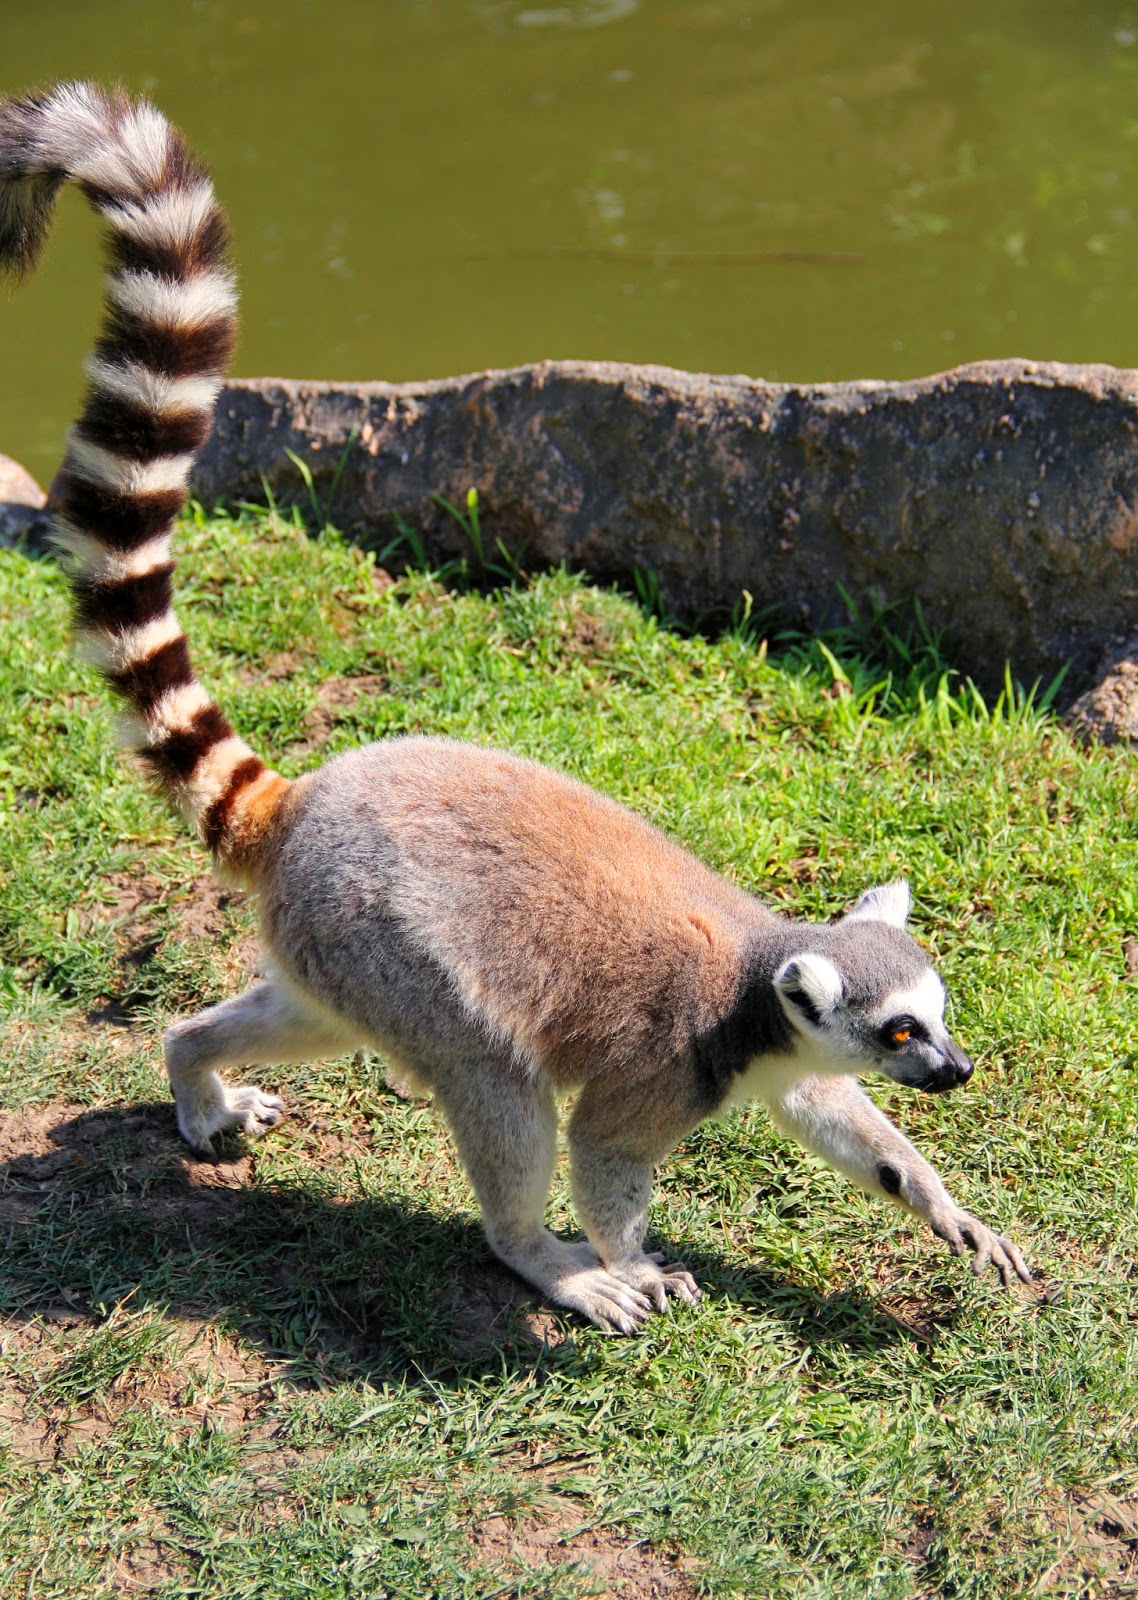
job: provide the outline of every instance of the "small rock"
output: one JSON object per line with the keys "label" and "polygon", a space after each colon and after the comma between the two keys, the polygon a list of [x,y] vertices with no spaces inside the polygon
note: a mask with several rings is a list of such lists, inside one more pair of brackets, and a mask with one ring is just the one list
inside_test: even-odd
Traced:
{"label": "small rock", "polygon": [[1105,744],[1138,743],[1138,632],[1128,640],[1110,652],[1095,686],[1074,702],[1068,715],[1070,725],[1077,735],[1088,741],[1094,740]]}
{"label": "small rock", "polygon": [[0,547],[19,547],[38,552],[46,550],[49,520],[46,514],[47,495],[33,477],[16,461],[0,454]]}
{"label": "small rock", "polygon": [[14,459],[0,455],[0,503],[21,505],[41,510],[47,504],[47,495],[33,477]]}
{"label": "small rock", "polygon": [[1122,950],[1127,978],[1138,977],[1138,939],[1129,936],[1123,943]]}

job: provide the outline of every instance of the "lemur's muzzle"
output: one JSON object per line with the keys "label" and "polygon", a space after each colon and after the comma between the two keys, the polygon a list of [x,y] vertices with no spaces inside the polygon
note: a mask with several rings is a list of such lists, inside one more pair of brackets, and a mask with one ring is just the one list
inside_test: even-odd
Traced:
{"label": "lemur's muzzle", "polygon": [[942,1051],[943,1062],[922,1086],[930,1093],[946,1093],[967,1083],[974,1072],[974,1064],[967,1054],[949,1037]]}

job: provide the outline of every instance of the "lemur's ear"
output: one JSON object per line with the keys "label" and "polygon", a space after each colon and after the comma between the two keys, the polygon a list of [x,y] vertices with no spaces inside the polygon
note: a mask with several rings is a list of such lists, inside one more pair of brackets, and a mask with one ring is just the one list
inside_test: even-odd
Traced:
{"label": "lemur's ear", "polygon": [[910,887],[905,879],[897,879],[885,885],[869,889],[861,895],[853,907],[841,920],[878,920],[899,928],[905,928],[911,901]]}
{"label": "lemur's ear", "polygon": [[816,1028],[825,1026],[841,1003],[843,995],[843,983],[838,969],[824,956],[811,952],[805,952],[789,958],[779,969],[774,980],[776,990],[790,1019],[799,1025],[805,1022]]}

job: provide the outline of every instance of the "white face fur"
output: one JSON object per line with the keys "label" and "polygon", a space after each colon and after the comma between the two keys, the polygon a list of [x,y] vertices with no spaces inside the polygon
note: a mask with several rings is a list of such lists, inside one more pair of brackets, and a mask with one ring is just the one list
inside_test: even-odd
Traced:
{"label": "white face fur", "polygon": [[814,1057],[814,1070],[850,1075],[876,1069],[895,1081],[933,1092],[943,1092],[967,1081],[973,1065],[944,1026],[945,988],[916,943],[903,931],[909,904],[908,885],[899,882],[868,891],[832,929],[818,929],[819,948],[804,950],[785,961],[775,975],[775,988],[797,1037],[796,1057]]}

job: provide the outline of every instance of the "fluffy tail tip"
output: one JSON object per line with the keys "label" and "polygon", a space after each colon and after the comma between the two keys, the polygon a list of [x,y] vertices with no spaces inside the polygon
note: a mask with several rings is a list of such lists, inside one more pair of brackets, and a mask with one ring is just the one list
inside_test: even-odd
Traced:
{"label": "fluffy tail tip", "polygon": [[60,171],[45,170],[36,150],[36,125],[46,99],[40,94],[21,99],[0,99],[0,274],[17,281],[28,275],[36,264],[49,230],[56,196],[66,176]]}
{"label": "fluffy tail tip", "polygon": [[40,256],[50,225],[59,182],[43,177],[21,178],[0,178],[0,273],[14,283],[19,283],[31,273]]}

